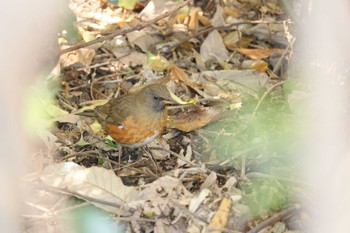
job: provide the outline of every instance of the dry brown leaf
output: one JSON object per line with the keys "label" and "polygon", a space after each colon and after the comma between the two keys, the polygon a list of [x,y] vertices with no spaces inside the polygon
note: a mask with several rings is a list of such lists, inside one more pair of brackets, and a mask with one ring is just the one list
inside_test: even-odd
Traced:
{"label": "dry brown leaf", "polygon": [[147,186],[145,189],[141,190],[139,194],[139,198],[142,202],[135,201],[129,204],[136,208],[142,204],[143,211],[145,215],[150,216],[159,215],[168,215],[174,210],[172,202],[169,202],[169,200],[173,200],[177,203],[185,202],[186,204],[191,197],[192,199],[192,194],[186,189],[180,180],[169,176],[163,176]]}
{"label": "dry brown leaf", "polygon": [[[138,193],[134,187],[125,186],[120,178],[116,176],[112,170],[108,170],[100,167],[96,167],[84,168],[72,162],[67,162],[50,165],[45,168],[41,176],[41,180],[47,185],[53,187],[67,190],[75,193],[78,198],[84,199],[88,202],[98,207],[110,212],[126,215],[130,214],[125,209],[121,209],[128,203],[139,199]],[[107,201],[121,206],[119,208],[93,201],[87,198],[94,198],[102,201],[106,200]]]}
{"label": "dry brown leaf", "polygon": [[177,8],[180,4],[176,2],[172,1],[164,0],[153,0],[149,1],[146,7],[140,12],[139,17],[144,21],[149,21],[153,19],[166,12],[172,11],[173,9]]}
{"label": "dry brown leaf", "polygon": [[[258,24],[252,27],[242,30],[246,35],[253,35],[259,39],[260,40],[267,40],[273,43],[286,47],[290,44],[289,43],[286,37],[284,25],[276,23],[276,24],[270,23],[272,24]],[[267,20],[269,19],[264,19]]]}
{"label": "dry brown leaf", "polygon": [[251,60],[247,60],[242,63],[242,68],[247,69],[252,69],[256,70],[260,72],[265,72],[268,68],[268,63],[262,60],[255,60],[257,61]]}
{"label": "dry brown leaf", "polygon": [[179,153],[179,156],[177,160],[177,165],[178,167],[182,167],[187,164],[189,163],[186,161],[191,161],[192,155],[192,150],[191,145],[190,143],[187,147],[186,151],[186,155],[184,155],[184,149],[181,149]]}
{"label": "dry brown leaf", "polygon": [[198,15],[198,19],[201,24],[206,27],[208,27],[212,26],[211,23],[210,18],[209,20],[206,16],[200,15]]}
{"label": "dry brown leaf", "polygon": [[236,7],[230,6],[225,6],[224,8],[224,12],[229,15],[235,18],[240,18],[240,11],[235,8]]}
{"label": "dry brown leaf", "polygon": [[[147,55],[141,52],[135,51],[133,51],[124,56],[115,56],[119,58],[120,58],[119,61],[124,64],[129,65],[135,66],[138,65],[143,65],[147,59]],[[114,54],[116,54],[115,52]]]}
{"label": "dry brown leaf", "polygon": [[201,10],[200,8],[195,8],[193,9],[192,10],[190,16],[190,20],[188,26],[190,30],[194,33],[196,33],[198,31],[199,25],[199,21],[198,17],[199,13]]}
{"label": "dry brown leaf", "polygon": [[256,70],[260,72],[265,72],[268,68],[268,63],[264,61],[260,61],[253,63],[251,67],[251,68]]}
{"label": "dry brown leaf", "polygon": [[162,71],[166,70],[170,66],[170,62],[166,59],[158,54],[157,56],[154,55],[150,53],[148,53],[147,56],[148,66],[152,69],[156,71]]}
{"label": "dry brown leaf", "polygon": [[[157,160],[164,160],[168,158],[169,158],[170,154],[168,151],[164,150],[152,150],[152,156]],[[165,149],[170,150],[170,147],[168,143],[164,140],[157,139],[159,140],[155,140],[148,144],[148,147],[161,147]]]}
{"label": "dry brown leaf", "polygon": [[77,50],[67,53],[61,55],[60,59],[60,63],[62,67],[67,67],[76,63],[79,63],[86,67],[90,65],[92,61],[95,56],[95,50],[90,48],[82,48],[78,50]]}
{"label": "dry brown leaf", "polygon": [[75,124],[76,123],[82,118],[78,116],[73,114],[69,114],[65,115],[59,116],[54,119],[54,121],[69,123]]}
{"label": "dry brown leaf", "polygon": [[177,14],[176,14],[175,18],[177,23],[182,23],[180,24],[184,23],[185,19],[186,20],[188,16],[188,14],[181,12]]}
{"label": "dry brown leaf", "polygon": [[218,4],[216,8],[216,11],[211,21],[213,26],[216,27],[220,27],[225,25],[224,14],[224,9]]}
{"label": "dry brown leaf", "polygon": [[231,49],[237,47],[237,45],[236,44],[241,40],[242,36],[241,32],[239,31],[233,31],[231,32],[225,36],[223,40],[226,46]]}
{"label": "dry brown leaf", "polygon": [[209,189],[203,189],[192,198],[188,208],[191,213],[195,213],[196,211],[199,207],[204,201],[211,192]]}
{"label": "dry brown leaf", "polygon": [[205,107],[207,108],[201,107],[203,108],[198,108],[192,111],[185,111],[175,115],[175,116],[170,117],[167,123],[167,127],[171,128],[175,128],[185,132],[189,132],[200,128],[217,119],[219,115],[219,114],[223,112],[223,109],[218,107]]}
{"label": "dry brown leaf", "polygon": [[268,88],[271,84],[267,81],[269,81],[269,77],[264,73],[258,72],[254,70],[220,70],[216,71],[205,71],[198,74],[194,74],[188,79],[192,82],[196,83],[200,83],[202,88],[204,89],[206,93],[212,96],[217,96],[221,92],[223,87],[226,90],[234,90],[235,92],[242,93],[248,92],[251,94],[256,94],[261,87],[265,87]]}
{"label": "dry brown leaf", "polygon": [[200,48],[200,53],[204,62],[213,57],[216,57],[222,60],[227,60],[229,56],[227,55],[229,54],[224,44],[221,36],[217,30],[214,30],[208,35],[202,44]]}
{"label": "dry brown leaf", "polygon": [[[231,200],[227,198],[223,198],[218,209],[215,214],[211,220],[209,224],[209,227],[224,228],[226,227],[230,213],[232,202]],[[212,231],[210,232],[216,233],[220,233],[223,231],[217,230],[216,231]]]}
{"label": "dry brown leaf", "polygon": [[145,53],[149,51],[151,46],[160,42],[161,42],[161,38],[160,37],[156,35],[152,35],[148,33],[144,30],[140,31],[134,31],[127,34],[127,37],[129,42],[132,46],[136,46],[135,45],[141,49]]}
{"label": "dry brown leaf", "polygon": [[175,79],[176,82],[180,81],[179,80],[186,84],[188,83],[188,76],[185,71],[177,66],[173,65],[170,65],[168,68],[168,70],[170,74],[170,76],[174,79]]}
{"label": "dry brown leaf", "polygon": [[267,58],[272,54],[279,53],[277,54],[282,54],[286,52],[286,50],[284,49],[271,48],[263,49],[243,49],[237,48],[236,50],[243,54],[247,56],[251,59],[255,59],[254,60]]}
{"label": "dry brown leaf", "polygon": [[208,176],[204,182],[202,184],[200,188],[201,190],[205,189],[209,189],[212,190],[214,185],[215,186],[216,186],[215,188],[217,188],[217,178],[217,174],[216,173],[212,171]]}

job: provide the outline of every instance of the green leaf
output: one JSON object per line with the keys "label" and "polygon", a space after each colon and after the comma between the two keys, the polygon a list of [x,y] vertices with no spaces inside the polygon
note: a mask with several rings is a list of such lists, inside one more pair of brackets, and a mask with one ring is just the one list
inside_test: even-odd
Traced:
{"label": "green leaf", "polygon": [[124,8],[128,10],[133,10],[137,1],[138,0],[119,0],[117,4],[120,7]]}

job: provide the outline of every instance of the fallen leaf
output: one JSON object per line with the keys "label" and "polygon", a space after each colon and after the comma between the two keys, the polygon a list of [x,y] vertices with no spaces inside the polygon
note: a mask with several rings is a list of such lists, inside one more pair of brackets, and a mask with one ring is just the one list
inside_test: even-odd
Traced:
{"label": "fallen leaf", "polygon": [[149,51],[151,46],[160,42],[161,40],[161,38],[160,37],[156,35],[152,35],[148,33],[144,30],[140,31],[134,31],[127,34],[127,37],[129,42],[132,46],[136,46],[135,45],[141,49],[145,53]]}
{"label": "fallen leaf", "polygon": [[218,31],[214,30],[208,35],[202,44],[200,48],[200,53],[204,62],[213,57],[216,57],[222,59],[220,60],[224,60],[228,59],[228,54],[229,54]]}
{"label": "fallen leaf", "polygon": [[256,70],[260,72],[265,72],[268,68],[268,63],[262,60],[244,60],[242,64],[242,68],[247,69],[252,69]]}
{"label": "fallen leaf", "polygon": [[[214,190],[212,189],[217,187],[217,173],[216,175],[216,173],[212,171],[207,177],[205,181],[202,184],[200,188],[201,190],[206,189]],[[212,186],[216,186],[216,187],[214,187]]]}
{"label": "fallen leaf", "polygon": [[118,4],[116,4],[120,7],[124,8],[128,10],[133,10],[137,1],[138,0],[118,0]]}
{"label": "fallen leaf", "polygon": [[173,65],[170,65],[168,68],[168,70],[170,74],[171,78],[175,79],[176,82],[180,81],[179,80],[186,84],[188,83],[188,76],[185,71],[177,66]]}
{"label": "fallen leaf", "polygon": [[199,22],[202,24],[204,25],[202,26],[208,27],[212,26],[211,23],[210,19],[209,19],[205,16],[199,14],[198,17]]}
{"label": "fallen leaf", "polygon": [[190,104],[196,104],[197,100],[198,100],[197,98],[191,99],[188,101],[187,102],[182,100],[177,96],[171,92],[169,90],[171,98],[177,102],[177,103],[181,105]]}
{"label": "fallen leaf", "polygon": [[147,63],[151,69],[155,70],[156,71],[163,71],[167,69],[170,65],[170,62],[166,59],[158,54],[157,56],[156,56],[149,52],[147,55]]}
{"label": "fallen leaf", "polygon": [[189,132],[200,128],[217,119],[219,115],[219,114],[223,112],[223,109],[218,107],[203,107],[188,111],[184,111],[179,113],[174,116],[170,116],[167,122],[167,127],[170,128],[175,128],[185,132]]}
{"label": "fallen leaf", "polygon": [[[62,68],[70,66],[76,63],[80,63],[83,67],[87,67],[91,65],[92,61],[96,54],[94,49],[88,48],[80,48],[82,49],[71,51],[73,52],[66,53],[61,55],[60,58],[60,63]],[[61,47],[64,48],[66,47]]]}
{"label": "fallen leaf", "polygon": [[245,34],[249,35],[253,35],[257,37],[260,40],[265,40],[270,41],[282,46],[287,47],[289,43],[286,37],[284,26],[283,24],[273,23],[269,23],[271,24],[258,24],[252,27],[242,30]]}
{"label": "fallen leaf", "polygon": [[145,62],[147,59],[147,55],[141,52],[135,51],[131,51],[131,52],[124,56],[120,56],[118,55],[115,57],[120,57],[119,61],[124,64],[129,65],[135,66],[139,65],[143,65],[147,62]]}
{"label": "fallen leaf", "polygon": [[239,31],[233,31],[231,32],[225,36],[223,40],[226,47],[230,49],[237,47],[236,43],[237,44],[240,41],[242,37],[242,33]]}
{"label": "fallen leaf", "polygon": [[179,158],[177,159],[177,163],[178,167],[182,167],[187,164],[189,163],[186,161],[191,161],[192,155],[192,148],[190,143],[187,147],[186,151],[186,155],[184,157],[184,151],[182,148],[179,153]]}
{"label": "fallen leaf", "polygon": [[[209,224],[209,227],[224,228],[226,227],[230,213],[232,202],[231,200],[227,198],[223,198],[218,209],[211,220]],[[223,232],[219,230],[211,231],[211,232],[216,233],[221,233]]]}
{"label": "fallen leaf", "polygon": [[[136,189],[132,187],[125,186],[120,178],[116,176],[112,170],[108,170],[100,167],[96,167],[84,168],[72,162],[67,162],[63,163],[60,163],[47,166],[42,172],[41,179],[46,185],[57,188],[73,192],[78,198],[83,199],[92,204],[107,211],[120,214],[126,215],[130,214],[127,205],[128,202],[135,201],[139,199]],[[92,199],[96,199],[113,203],[121,207],[117,207],[101,203],[96,201],[92,201]]]}
{"label": "fallen leaf", "polygon": [[84,41],[85,42],[89,42],[96,39],[96,35],[94,33],[84,29],[83,27],[78,26],[78,29],[79,33],[82,37]]}
{"label": "fallen leaf", "polygon": [[60,116],[59,116],[53,119],[53,121],[55,121],[69,123],[75,124],[76,123],[81,119],[81,117],[73,114],[65,114]]}
{"label": "fallen leaf", "polygon": [[197,194],[192,198],[188,208],[191,213],[195,213],[199,206],[200,206],[210,193],[210,190],[208,189],[202,189],[199,194]]}
{"label": "fallen leaf", "polygon": [[224,12],[228,15],[229,15],[235,18],[240,18],[240,11],[234,7],[232,6],[225,6],[224,8]]}
{"label": "fallen leaf", "polygon": [[245,93],[247,92],[254,95],[258,92],[261,87],[265,87],[268,88],[271,84],[268,82],[269,78],[266,73],[258,72],[254,70],[220,70],[216,71],[205,71],[200,73],[194,74],[189,78],[190,82],[196,84],[200,83],[202,88],[211,96],[216,96],[225,89],[228,93],[232,93],[232,91],[239,93]]}
{"label": "fallen leaf", "polygon": [[79,141],[75,143],[75,145],[82,146],[88,145],[89,143],[84,140],[83,134],[81,134]]}
{"label": "fallen leaf", "polygon": [[[139,195],[139,199],[143,204],[142,208],[145,214],[153,216],[155,215],[160,216],[166,216],[172,212],[175,205],[168,201],[173,199],[176,203],[187,202],[191,197],[192,199],[192,194],[186,189],[180,180],[169,176],[163,176],[147,186],[146,188],[140,191]],[[132,206],[138,207],[140,203],[136,201],[132,203],[129,204]]]}
{"label": "fallen leaf", "polygon": [[286,50],[284,49],[273,48],[271,49],[268,48],[264,49],[248,49],[236,48],[237,51],[247,56],[251,59],[255,59],[254,60],[267,58],[272,54],[279,53],[277,54],[282,54],[286,52]]}
{"label": "fallen leaf", "polygon": [[195,33],[198,31],[199,24],[199,20],[198,18],[199,12],[202,10],[199,8],[193,8],[190,15],[190,20],[188,24],[189,30],[190,28],[192,32]]}
{"label": "fallen leaf", "polygon": [[211,21],[212,25],[215,27],[220,27],[225,25],[224,14],[224,10],[218,3],[216,9],[216,10],[214,15]]}
{"label": "fallen leaf", "polygon": [[146,7],[140,12],[139,17],[144,21],[149,21],[164,13],[165,12],[171,11],[179,6],[182,3],[173,2],[175,1],[156,0],[152,0],[150,1],[149,1]]}

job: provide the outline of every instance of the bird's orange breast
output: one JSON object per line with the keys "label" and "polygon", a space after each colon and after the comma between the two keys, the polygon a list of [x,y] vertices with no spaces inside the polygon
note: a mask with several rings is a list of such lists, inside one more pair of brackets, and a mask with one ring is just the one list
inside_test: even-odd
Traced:
{"label": "bird's orange breast", "polygon": [[105,126],[107,133],[117,142],[125,146],[132,147],[140,147],[147,144],[152,141],[161,134],[164,128],[166,119],[166,114],[162,114],[157,117],[150,118],[148,117],[142,118],[138,120],[134,120],[134,117],[130,116],[126,118],[122,125],[118,125],[107,123]]}

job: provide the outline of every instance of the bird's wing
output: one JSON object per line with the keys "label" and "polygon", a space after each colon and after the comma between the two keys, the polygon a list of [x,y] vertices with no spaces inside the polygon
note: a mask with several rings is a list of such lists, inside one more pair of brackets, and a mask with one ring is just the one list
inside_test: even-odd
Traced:
{"label": "bird's wing", "polygon": [[129,96],[125,96],[110,100],[107,104],[95,108],[95,111],[98,116],[102,122],[113,124],[122,125],[126,118],[131,115],[135,108],[134,97],[133,95],[127,95]]}

